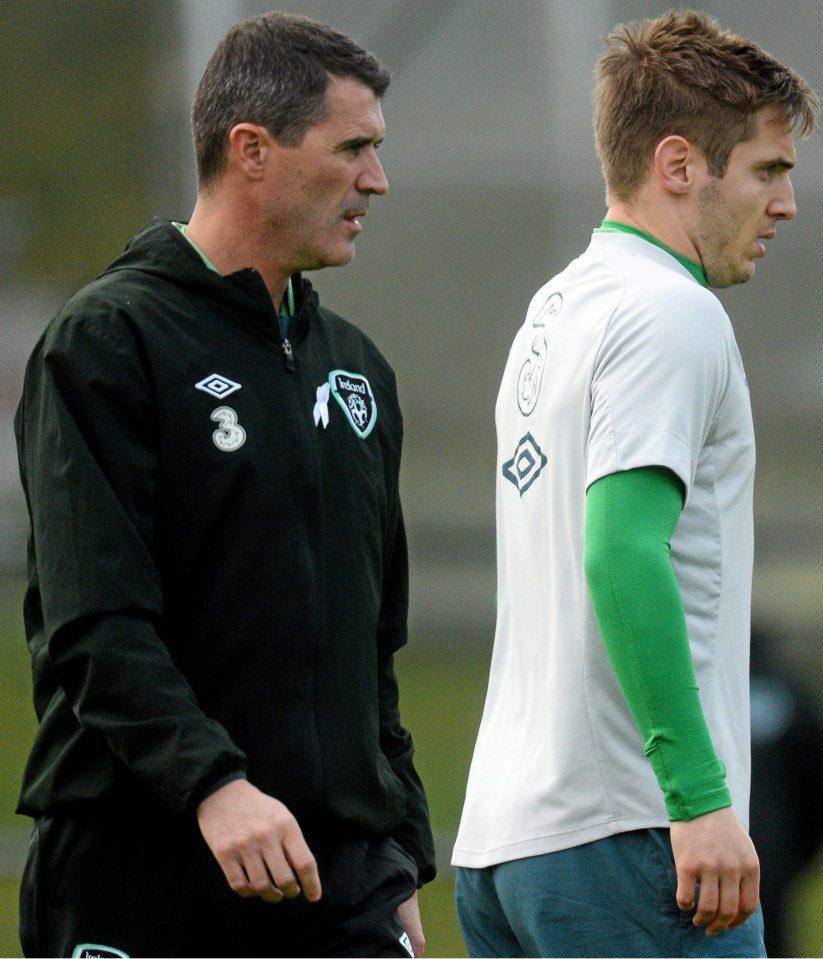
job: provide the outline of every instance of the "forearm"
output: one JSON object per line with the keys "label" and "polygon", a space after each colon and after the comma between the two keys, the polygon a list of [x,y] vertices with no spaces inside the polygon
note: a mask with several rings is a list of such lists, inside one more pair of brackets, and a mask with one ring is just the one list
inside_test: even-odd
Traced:
{"label": "forearm", "polygon": [[187,681],[177,669],[149,619],[135,612],[88,617],[61,628],[49,641],[49,662],[75,717],[83,729],[103,737],[111,751],[141,780],[171,807],[179,811],[189,810],[218,785],[245,774],[246,760],[223,727],[203,714]]}
{"label": "forearm", "polygon": [[600,633],[628,705],[641,732],[645,750],[663,792],[670,820],[688,820],[731,804],[723,766],[715,754],[698,693],[679,587],[671,564],[669,543],[682,507],[682,492],[677,478],[667,470],[648,468],[609,475],[593,484],[587,494],[585,570]]}

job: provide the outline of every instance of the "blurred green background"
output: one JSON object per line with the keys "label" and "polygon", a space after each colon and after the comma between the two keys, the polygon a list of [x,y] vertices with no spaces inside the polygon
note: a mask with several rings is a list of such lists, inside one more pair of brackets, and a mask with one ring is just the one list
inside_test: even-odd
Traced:
{"label": "blurred green background", "polygon": [[[429,791],[441,870],[439,879],[421,892],[431,957],[465,955],[454,914],[449,856],[483,699],[494,628],[494,399],[509,345],[534,291],[582,249],[604,213],[602,187],[591,138],[590,75],[604,35],[616,22],[660,13],[669,5],[640,0],[297,0],[282,7],[328,21],[376,52],[394,71],[384,106],[388,132],[381,154],[392,190],[374,202],[352,266],[312,275],[324,301],[372,335],[396,370],[407,429],[402,482],[412,564],[411,643],[399,658],[404,716],[418,743],[418,764]],[[30,347],[62,299],[104,267],[153,214],[186,220],[195,198],[187,115],[195,84],[214,45],[232,22],[275,5],[241,0],[5,0],[0,7],[0,398],[0,955],[16,956],[16,889],[28,828],[12,812],[34,723],[20,615],[26,524],[16,467],[11,423]],[[733,320],[750,383],[758,441],[754,612],[774,638],[774,653],[823,703],[823,486],[819,481],[823,443],[823,331],[818,226],[823,216],[823,153],[818,135],[798,147],[796,224],[782,224],[753,283],[721,294]],[[728,27],[756,39],[823,91],[823,3],[813,0],[777,4],[769,0],[715,0],[701,5]],[[823,874],[818,859],[801,877],[785,876],[792,889],[792,955],[823,955]]]}

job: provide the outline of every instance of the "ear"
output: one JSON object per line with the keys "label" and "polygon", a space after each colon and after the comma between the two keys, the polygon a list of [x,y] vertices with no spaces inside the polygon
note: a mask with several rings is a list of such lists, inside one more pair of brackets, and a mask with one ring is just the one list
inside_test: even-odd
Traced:
{"label": "ear", "polygon": [[684,137],[677,135],[671,135],[666,137],[658,143],[654,156],[654,171],[659,184],[666,192],[678,195],[687,194],[692,186],[694,179],[694,163],[696,159],[696,154],[693,146]]}
{"label": "ear", "polygon": [[244,122],[233,127],[229,134],[229,139],[228,151],[230,163],[250,179],[256,180],[261,178],[265,170],[269,157],[272,144],[272,137],[264,127],[254,124]]}

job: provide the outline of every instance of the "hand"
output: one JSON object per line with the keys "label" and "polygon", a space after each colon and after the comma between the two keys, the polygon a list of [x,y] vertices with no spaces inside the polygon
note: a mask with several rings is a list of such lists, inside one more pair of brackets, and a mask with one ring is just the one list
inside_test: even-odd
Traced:
{"label": "hand", "polygon": [[415,957],[422,957],[425,952],[426,943],[419,911],[418,895],[416,891],[410,898],[402,903],[397,910],[397,916],[409,937]]}
{"label": "hand", "polygon": [[706,935],[713,936],[724,930],[737,928],[751,916],[758,906],[760,869],[757,855],[752,842],[730,807],[698,817],[690,822],[671,822],[671,839],[678,879],[676,898],[680,910],[687,911],[694,907],[695,885],[700,884],[699,901],[693,923],[698,926],[705,926]]}
{"label": "hand", "polygon": [[284,804],[262,792],[245,780],[241,779],[228,783],[202,801],[197,808],[198,823],[203,837],[217,860],[231,888],[242,897],[258,897],[273,903],[300,895],[301,891],[310,902],[318,901],[322,894],[316,861],[304,839],[297,821]]}

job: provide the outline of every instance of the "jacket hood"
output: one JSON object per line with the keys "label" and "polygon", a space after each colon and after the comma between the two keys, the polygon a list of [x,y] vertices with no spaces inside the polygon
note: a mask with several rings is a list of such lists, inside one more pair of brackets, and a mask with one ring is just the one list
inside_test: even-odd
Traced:
{"label": "jacket hood", "polygon": [[[136,271],[159,278],[226,303],[235,309],[239,308],[254,314],[263,314],[269,323],[274,312],[274,306],[263,279],[256,269],[250,267],[222,277],[207,267],[192,245],[171,221],[154,218],[130,240],[122,254],[103,271],[103,276],[122,271]],[[295,318],[317,309],[318,298],[310,283],[298,273],[292,277],[295,300]]]}

